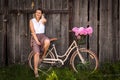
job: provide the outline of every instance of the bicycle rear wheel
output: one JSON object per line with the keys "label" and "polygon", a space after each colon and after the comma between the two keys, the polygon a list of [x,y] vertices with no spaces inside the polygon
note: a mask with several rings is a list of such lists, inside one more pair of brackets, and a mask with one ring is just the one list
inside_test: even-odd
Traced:
{"label": "bicycle rear wheel", "polygon": [[29,67],[33,70],[34,69],[33,67],[34,63],[33,65],[33,59],[32,59],[34,55],[33,51],[31,51],[28,57],[28,61]]}
{"label": "bicycle rear wheel", "polygon": [[[45,61],[44,58],[42,62],[38,64],[38,71],[42,71],[45,72],[49,71],[52,67],[52,65],[51,67],[52,63],[50,63],[47,61]],[[29,65],[32,70],[34,70],[34,53],[32,51],[29,55],[28,61],[29,59]],[[49,51],[49,53],[48,51],[45,57],[45,58],[49,58],[52,59],[50,58],[54,59],[55,58],[52,52]]]}
{"label": "bicycle rear wheel", "polygon": [[79,72],[84,71],[89,73],[93,73],[98,67],[98,60],[95,54],[94,55],[94,51],[93,53],[92,51],[85,48],[80,48],[79,51],[84,60],[84,63],[82,62],[79,55],[77,54],[79,54],[76,50],[71,57],[70,61],[73,69],[75,72]]}

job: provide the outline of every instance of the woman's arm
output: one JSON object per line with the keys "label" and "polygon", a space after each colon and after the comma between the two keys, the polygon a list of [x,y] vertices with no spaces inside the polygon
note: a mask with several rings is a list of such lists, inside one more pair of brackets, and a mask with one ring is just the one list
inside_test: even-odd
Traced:
{"label": "woman's arm", "polygon": [[42,14],[41,21],[44,25],[47,21],[45,17],[44,18],[44,14]]}
{"label": "woman's arm", "polygon": [[34,27],[32,26],[34,26],[32,21],[30,19],[29,25],[31,33],[33,37],[37,43],[39,46],[40,44],[40,43],[35,33]]}

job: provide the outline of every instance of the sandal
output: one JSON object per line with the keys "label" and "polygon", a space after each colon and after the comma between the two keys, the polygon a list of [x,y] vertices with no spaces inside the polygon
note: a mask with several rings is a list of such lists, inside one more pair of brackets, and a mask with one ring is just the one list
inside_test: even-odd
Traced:
{"label": "sandal", "polygon": [[35,74],[35,78],[38,78],[40,76],[37,74]]}
{"label": "sandal", "polygon": [[34,70],[35,77],[38,78],[39,76],[38,71],[36,70]]}

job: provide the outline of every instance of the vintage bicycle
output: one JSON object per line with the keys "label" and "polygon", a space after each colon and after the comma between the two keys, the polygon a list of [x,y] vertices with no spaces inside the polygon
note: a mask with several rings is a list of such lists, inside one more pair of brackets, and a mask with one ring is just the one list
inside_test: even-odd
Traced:
{"label": "vintage bicycle", "polygon": [[[73,40],[72,44],[69,47],[64,54],[65,55],[58,55],[58,53],[56,49],[55,44],[52,44],[52,46],[47,52],[45,57],[39,65],[38,71],[46,72],[50,70],[53,66],[62,67],[60,66],[64,65],[65,61],[67,61],[67,59],[69,59],[70,64],[72,68],[75,72],[80,72],[82,70],[86,70],[91,72],[89,73],[93,73],[98,67],[98,59],[95,53],[92,51],[88,49],[84,48],[80,48],[76,41],[77,40]],[[34,56],[33,58],[34,54],[33,51],[31,51],[28,57],[29,65],[31,69],[34,69],[33,60]],[[55,40],[54,38],[53,40]],[[67,57],[71,57],[69,58]]]}

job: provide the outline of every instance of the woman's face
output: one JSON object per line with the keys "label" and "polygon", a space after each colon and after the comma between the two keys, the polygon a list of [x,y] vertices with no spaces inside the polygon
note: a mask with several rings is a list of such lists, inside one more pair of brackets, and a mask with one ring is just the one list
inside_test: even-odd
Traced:
{"label": "woman's face", "polygon": [[42,11],[40,10],[36,10],[36,11],[35,15],[36,19],[40,19],[42,15]]}

